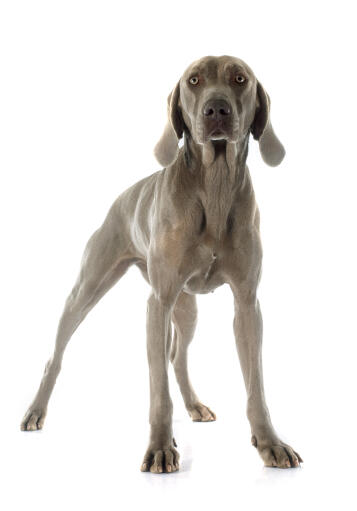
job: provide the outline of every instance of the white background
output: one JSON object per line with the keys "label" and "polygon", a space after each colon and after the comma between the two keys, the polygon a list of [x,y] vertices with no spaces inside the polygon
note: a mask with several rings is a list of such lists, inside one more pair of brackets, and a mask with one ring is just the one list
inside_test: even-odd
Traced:
{"label": "white background", "polygon": [[[0,19],[1,269],[1,349],[0,502],[6,511],[21,510],[212,509],[301,509],[354,508],[356,444],[356,241],[356,108],[355,21],[352,2],[218,1],[145,2],[75,1],[11,1],[1,1]],[[288,153],[281,167],[273,169],[263,165],[255,141],[250,144],[249,164],[262,218],[264,268],[260,291],[264,323],[264,368],[267,399],[275,428],[306,460],[301,470],[266,469],[250,442],[250,430],[245,414],[245,393],[232,333],[233,302],[227,285],[206,296],[199,296],[199,324],[190,352],[191,379],[201,399],[217,413],[217,423],[191,423],[172,377],[171,390],[174,403],[174,430],[182,460],[180,473],[157,476],[138,471],[148,440],[148,376],[145,341],[145,313],[149,288],[137,269],[132,269],[86,318],[69,345],[42,433],[20,433],[19,423],[37,389],[46,362],[52,352],[57,323],[67,294],[75,281],[84,245],[120,192],[138,180],[160,168],[151,153],[165,123],[166,97],[190,62],[209,53],[238,55],[252,67],[272,98],[272,122]]]}

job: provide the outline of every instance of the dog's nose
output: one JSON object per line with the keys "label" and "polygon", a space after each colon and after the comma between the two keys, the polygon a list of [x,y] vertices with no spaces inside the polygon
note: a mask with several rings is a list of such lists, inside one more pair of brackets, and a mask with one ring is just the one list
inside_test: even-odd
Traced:
{"label": "dog's nose", "polygon": [[217,119],[229,116],[231,113],[231,108],[229,104],[226,100],[222,99],[214,99],[206,102],[203,108],[203,115],[212,119]]}

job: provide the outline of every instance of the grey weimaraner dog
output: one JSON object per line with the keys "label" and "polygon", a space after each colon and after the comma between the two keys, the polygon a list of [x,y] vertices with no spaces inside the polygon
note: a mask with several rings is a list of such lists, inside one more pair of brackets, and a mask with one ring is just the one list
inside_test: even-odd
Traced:
{"label": "grey weimaraner dog", "polygon": [[[250,134],[258,141],[262,157],[268,165],[275,166],[282,162],[285,152],[270,124],[270,101],[266,92],[249,67],[241,60],[227,56],[202,58],[189,66],[168,98],[168,121],[163,134],[155,149],[156,158],[165,168],[143,179],[121,194],[111,208],[103,224],[93,235],[86,246],[78,279],[67,301],[59,324],[54,353],[47,365],[38,391],[23,420],[21,428],[29,432],[42,428],[50,396],[60,369],[65,348],[73,333],[91,309],[134,263],[153,288],[147,304],[147,347],[150,377],[150,440],[140,470],[157,473],[177,471],[179,458],[172,432],[172,403],[169,392],[168,363],[172,362],[186,407],[193,421],[215,421],[215,414],[199,400],[190,382],[187,367],[187,350],[195,330],[197,310],[195,294],[208,292],[225,283],[229,284],[234,296],[235,306],[234,333],[248,397],[247,413],[252,433],[252,441],[267,466],[298,467],[302,459],[290,446],[281,441],[274,430],[264,396],[261,353],[262,345],[262,322],[257,293],[261,270],[262,251],[259,230],[259,214],[246,161]],[[171,320],[174,325],[174,336],[171,347]],[[179,150],[178,142],[183,136],[185,142]]]}

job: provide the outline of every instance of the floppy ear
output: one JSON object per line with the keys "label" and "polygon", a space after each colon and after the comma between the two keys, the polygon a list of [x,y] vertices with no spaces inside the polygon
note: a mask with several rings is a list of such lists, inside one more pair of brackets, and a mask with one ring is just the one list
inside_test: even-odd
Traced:
{"label": "floppy ear", "polygon": [[285,149],[275,134],[270,121],[270,98],[260,83],[261,82],[257,82],[257,104],[255,117],[251,126],[251,131],[255,140],[259,140],[259,147],[262,158],[269,166],[276,166],[280,164],[285,155]]}
{"label": "floppy ear", "polygon": [[183,136],[184,123],[180,109],[178,105],[179,100],[180,86],[179,81],[168,97],[167,103],[167,111],[168,119],[163,133],[160,139],[156,145],[154,151],[155,156],[159,163],[165,167],[167,167],[175,161],[178,155],[178,142]]}

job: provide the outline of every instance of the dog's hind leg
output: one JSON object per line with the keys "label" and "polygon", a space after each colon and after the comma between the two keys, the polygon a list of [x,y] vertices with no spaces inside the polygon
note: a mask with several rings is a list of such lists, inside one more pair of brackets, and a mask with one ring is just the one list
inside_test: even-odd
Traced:
{"label": "dog's hind leg", "polygon": [[42,428],[46,414],[48,402],[61,368],[61,363],[65,349],[72,335],[88,313],[104,295],[124,274],[130,265],[135,261],[122,247],[128,245],[124,241],[123,236],[116,232],[113,222],[113,217],[109,215],[102,227],[95,232],[88,242],[83,257],[79,277],[71,293],[67,299],[63,313],[59,323],[54,352],[47,364],[38,392],[24,417],[21,424],[21,429],[25,431],[33,431]]}
{"label": "dog's hind leg", "polygon": [[200,402],[193,388],[188,375],[187,358],[188,347],[193,337],[197,320],[197,313],[196,296],[181,292],[176,302],[172,315],[172,320],[175,327],[170,359],[174,367],[175,374],[187,409],[191,417],[194,421],[205,422],[214,421],[216,418],[215,414],[206,406]]}

